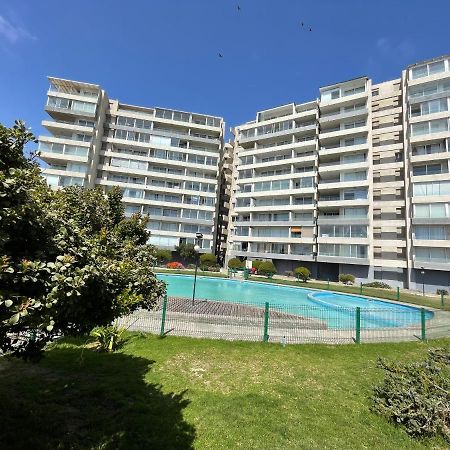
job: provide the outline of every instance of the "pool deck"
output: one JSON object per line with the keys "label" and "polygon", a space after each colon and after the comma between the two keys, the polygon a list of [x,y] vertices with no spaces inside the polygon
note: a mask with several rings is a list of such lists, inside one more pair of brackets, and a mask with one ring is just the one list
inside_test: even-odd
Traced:
{"label": "pool deck", "polygon": [[[256,306],[213,300],[196,300],[192,305],[192,299],[179,297],[168,297],[164,331],[166,335],[174,335],[235,340],[262,341],[264,333],[264,308]],[[268,324],[268,342],[287,343],[318,343],[337,344],[354,343],[356,339],[356,333],[354,327],[347,329],[337,329],[329,328],[326,322],[316,318],[282,312],[271,308]],[[391,328],[361,329],[360,336],[360,342],[376,342],[417,340],[421,338],[421,327],[418,323],[403,327]],[[162,301],[159,301],[153,310],[149,311],[141,310],[120,320],[120,325],[126,327],[131,331],[151,332],[159,334],[161,330],[162,312]],[[450,336],[450,312],[435,310],[433,318],[426,321],[426,338],[432,338]]]}

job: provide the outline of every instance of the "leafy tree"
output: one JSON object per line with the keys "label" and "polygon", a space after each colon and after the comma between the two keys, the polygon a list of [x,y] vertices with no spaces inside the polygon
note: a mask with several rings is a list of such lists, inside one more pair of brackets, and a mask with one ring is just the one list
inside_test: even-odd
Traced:
{"label": "leafy tree", "polygon": [[146,228],[148,221],[148,216],[142,216],[139,214],[134,214],[129,218],[124,218],[114,227],[114,232],[119,239],[124,240],[128,240],[132,241],[135,245],[142,245],[146,244],[150,236],[150,232]]}
{"label": "leafy tree", "polygon": [[163,265],[168,262],[172,259],[172,253],[170,250],[160,249],[156,249],[155,252],[155,257],[159,265]]}
{"label": "leafy tree", "polygon": [[191,261],[195,261],[197,257],[197,253],[194,249],[194,244],[187,243],[189,244],[180,244],[180,245],[176,247],[176,251],[180,256],[183,259],[187,262]]}
{"label": "leafy tree", "polygon": [[262,263],[265,261],[261,260],[257,260],[259,259],[252,261],[252,267],[256,269],[257,273],[259,270],[259,268],[261,264]]}
{"label": "leafy tree", "polygon": [[311,274],[310,270],[309,269],[305,267],[300,266],[295,269],[295,273],[298,279],[299,279],[306,283],[309,278]]}
{"label": "leafy tree", "polygon": [[242,261],[238,258],[231,258],[228,262],[228,268],[233,269],[243,269],[245,266],[244,262]]}
{"label": "leafy tree", "polygon": [[46,344],[57,336],[88,332],[95,326],[109,325],[115,318],[141,308],[150,309],[164,292],[165,286],[156,279],[150,268],[154,264],[153,247],[145,245],[141,233],[145,226],[145,218],[119,219],[118,213],[111,210],[108,199],[98,190],[84,190],[77,188],[67,188],[56,192],[47,187],[33,158],[23,158],[23,146],[34,138],[20,121],[12,128],[0,126],[0,353],[9,353],[26,358],[37,358]]}
{"label": "leafy tree", "polygon": [[200,254],[200,265],[202,269],[206,269],[209,267],[213,267],[217,265],[217,259],[215,255],[210,253]]}
{"label": "leafy tree", "polygon": [[117,225],[123,220],[125,213],[125,208],[123,204],[122,199],[123,195],[121,190],[118,186],[114,186],[107,194],[109,210],[109,214],[112,221],[113,225]]}

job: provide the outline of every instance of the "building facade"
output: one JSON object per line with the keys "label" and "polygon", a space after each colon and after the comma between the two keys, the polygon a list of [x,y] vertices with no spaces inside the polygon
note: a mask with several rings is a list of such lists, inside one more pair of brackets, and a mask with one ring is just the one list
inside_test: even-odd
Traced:
{"label": "building facade", "polygon": [[193,243],[197,232],[204,234],[203,251],[213,251],[222,261],[236,256],[248,260],[271,259],[281,273],[301,265],[309,267],[315,278],[335,280],[342,273],[351,273],[360,281],[382,281],[394,286],[433,291],[450,287],[450,55],[408,66],[397,79],[375,84],[370,78],[362,77],[319,88],[319,98],[300,104],[293,103],[258,112],[256,119],[235,128],[233,142],[224,144],[224,120],[219,117],[164,109],[133,106],[111,100],[98,85],[52,78],[45,109],[52,119],[41,122],[51,135],[38,138],[41,157],[48,165],[42,172],[51,186],[101,186],[106,191],[117,185],[123,189],[126,215],[138,212],[149,215],[150,243],[172,250],[181,243]]}
{"label": "building facade", "polygon": [[194,243],[196,233],[203,233],[202,251],[212,251],[217,228],[216,217],[216,205],[219,192],[219,165],[223,152],[223,137],[224,123],[223,118],[160,108],[149,108],[124,104],[116,100],[110,100],[105,91],[97,85],[49,77],[50,85],[45,109],[52,119],[41,122],[51,135],[39,137],[40,158],[48,165],[42,172],[48,184],[55,187],[76,185],[88,187],[101,186],[106,192],[114,186],[122,187],[126,214],[143,213],[150,217],[148,227],[151,232],[150,243],[163,248],[173,249],[181,243]]}
{"label": "building facade", "polygon": [[228,246],[228,258],[235,256],[249,259],[272,259],[280,272],[291,270],[300,265],[308,266],[316,278],[335,280],[340,273],[353,273],[359,281],[383,281],[391,285],[419,289],[424,285],[427,290],[448,289],[450,284],[450,123],[450,58],[446,56],[413,65],[405,69],[400,78],[375,85],[367,76],[320,88],[320,98],[300,105],[293,103],[257,113],[255,120],[235,128],[235,135]]}

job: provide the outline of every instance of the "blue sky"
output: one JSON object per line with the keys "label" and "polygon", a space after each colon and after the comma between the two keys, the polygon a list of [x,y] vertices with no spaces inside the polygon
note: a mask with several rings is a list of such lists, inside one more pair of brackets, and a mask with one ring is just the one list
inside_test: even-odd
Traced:
{"label": "blue sky", "polygon": [[229,127],[254,119],[256,111],[291,102],[307,101],[318,97],[318,87],[366,74],[377,82],[398,77],[402,68],[408,64],[450,52],[449,21],[450,1],[378,0],[369,7],[366,1],[328,0],[314,1],[292,0],[140,0],[76,0],[2,0],[0,4],[0,122],[9,125],[16,118],[23,118],[36,134],[43,133],[40,122],[45,116],[43,109],[46,97],[48,75],[100,84],[112,98],[131,104],[164,107],[223,116]]}

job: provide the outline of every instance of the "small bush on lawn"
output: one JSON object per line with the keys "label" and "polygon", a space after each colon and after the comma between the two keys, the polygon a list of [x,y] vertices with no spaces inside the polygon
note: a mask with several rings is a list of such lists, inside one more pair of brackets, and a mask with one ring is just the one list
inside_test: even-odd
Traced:
{"label": "small bush on lawn", "polygon": [[392,287],[386,283],[382,282],[374,281],[375,282],[364,283],[363,286],[366,287],[378,288],[385,289],[392,289]]}
{"label": "small bush on lawn", "polygon": [[294,272],[292,271],[286,271],[285,274],[287,277],[292,277],[294,274]]}
{"label": "small bush on lawn", "polygon": [[155,257],[158,265],[163,265],[170,261],[172,258],[172,253],[170,250],[158,249],[155,252]]}
{"label": "small bush on lawn", "polygon": [[209,266],[207,267],[201,270],[203,270],[211,272],[220,272],[220,267],[216,266]]}
{"label": "small bush on lawn", "polygon": [[408,434],[415,437],[421,437],[437,435],[443,436],[446,441],[450,442],[450,348],[429,350],[427,359],[423,362],[406,364],[379,360],[378,366],[385,371],[385,377],[383,383],[375,388],[373,400],[373,410],[400,425],[404,426]]}
{"label": "small bush on lawn", "polygon": [[448,295],[448,291],[444,289],[437,289],[436,294],[439,295]]}
{"label": "small bush on lawn", "polygon": [[188,269],[195,269],[196,265],[194,264],[189,264],[185,267]]}
{"label": "small bush on lawn", "polygon": [[200,265],[202,270],[208,270],[208,267],[216,266],[217,264],[217,260],[216,256],[210,253],[200,254]]}
{"label": "small bush on lawn", "polygon": [[345,284],[353,284],[355,281],[355,276],[351,274],[340,274],[339,277],[339,281]]}
{"label": "small bush on lawn", "polygon": [[238,258],[233,258],[228,261],[228,268],[233,269],[242,269],[245,267],[245,263]]}
{"label": "small bush on lawn", "polygon": [[97,350],[104,352],[113,352],[117,350],[125,343],[125,339],[123,339],[123,333],[125,332],[125,328],[120,328],[116,325],[107,326],[99,327],[95,328],[91,333],[92,336],[97,338]]}
{"label": "small bush on lawn", "polygon": [[306,283],[309,278],[311,274],[310,270],[308,268],[300,266],[295,269],[295,273],[298,279],[299,279]]}
{"label": "small bush on lawn", "polygon": [[272,261],[263,261],[259,266],[258,270],[258,274],[265,275],[268,277],[272,276],[273,274],[277,273],[277,271]]}
{"label": "small bush on lawn", "polygon": [[184,267],[182,263],[178,262],[170,262],[166,264],[166,268],[171,269],[184,269]]}
{"label": "small bush on lawn", "polygon": [[260,265],[265,261],[259,260],[256,260],[252,261],[252,268],[256,270],[256,272],[259,272],[259,269]]}

